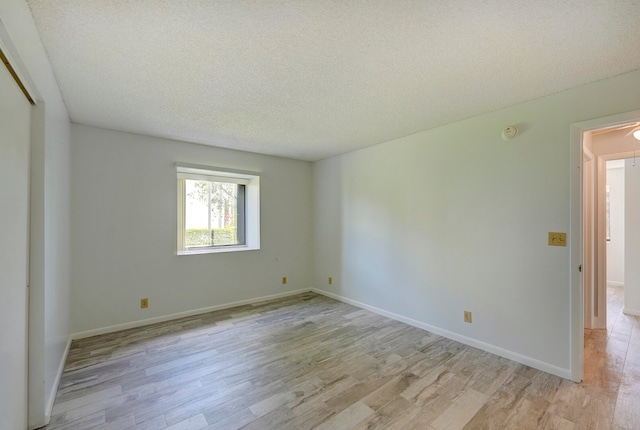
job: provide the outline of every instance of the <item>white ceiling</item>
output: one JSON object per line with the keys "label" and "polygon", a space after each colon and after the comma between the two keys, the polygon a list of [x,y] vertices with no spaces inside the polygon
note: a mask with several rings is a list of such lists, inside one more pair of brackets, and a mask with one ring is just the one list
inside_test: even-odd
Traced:
{"label": "white ceiling", "polygon": [[306,160],[315,160],[365,147],[540,97],[640,68],[640,0],[534,0],[528,1],[356,0],[27,0],[73,122],[107,128]]}

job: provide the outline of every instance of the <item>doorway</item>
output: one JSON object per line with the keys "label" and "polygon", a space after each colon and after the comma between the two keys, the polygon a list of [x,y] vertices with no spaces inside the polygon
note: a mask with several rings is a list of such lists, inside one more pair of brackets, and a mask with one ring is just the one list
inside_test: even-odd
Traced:
{"label": "doorway", "polygon": [[571,334],[571,379],[577,382],[583,380],[585,354],[584,328],[603,329],[607,326],[606,307],[607,301],[606,252],[606,159],[633,157],[635,143],[633,138],[620,139],[613,145],[594,144],[594,135],[609,133],[627,134],[640,123],[640,110],[622,114],[573,124],[571,131],[571,162],[572,168],[571,181],[572,207],[576,208],[571,215],[571,295],[572,299]]}

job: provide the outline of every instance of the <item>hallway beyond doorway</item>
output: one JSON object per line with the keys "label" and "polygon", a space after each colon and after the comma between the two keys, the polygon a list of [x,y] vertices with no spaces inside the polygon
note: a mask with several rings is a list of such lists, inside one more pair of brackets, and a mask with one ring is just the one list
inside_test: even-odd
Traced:
{"label": "hallway beyond doorway", "polygon": [[600,390],[599,395],[604,394],[602,408],[609,408],[614,411],[613,423],[622,426],[631,422],[640,422],[640,411],[635,404],[640,387],[640,318],[622,313],[624,292],[623,287],[613,286],[607,286],[607,329],[585,329],[584,336],[584,382],[587,386],[596,387]]}

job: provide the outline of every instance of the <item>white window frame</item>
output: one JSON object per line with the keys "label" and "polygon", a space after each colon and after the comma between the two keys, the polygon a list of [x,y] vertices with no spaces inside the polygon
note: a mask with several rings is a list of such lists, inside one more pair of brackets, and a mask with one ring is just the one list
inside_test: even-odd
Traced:
{"label": "white window frame", "polygon": [[[260,176],[254,172],[249,172],[177,162],[175,163],[177,176],[177,255],[186,255],[220,253],[255,250],[260,249]],[[203,180],[215,182],[225,182],[245,185],[245,206],[244,215],[245,227],[244,231],[246,243],[237,245],[228,245],[192,248],[185,248],[185,220],[186,202],[185,179]]]}

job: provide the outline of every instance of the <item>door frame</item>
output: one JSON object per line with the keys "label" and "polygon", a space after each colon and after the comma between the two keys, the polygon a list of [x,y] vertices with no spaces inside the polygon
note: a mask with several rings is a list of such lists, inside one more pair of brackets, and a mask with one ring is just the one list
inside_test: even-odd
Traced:
{"label": "door frame", "polygon": [[582,274],[584,305],[584,328],[590,328],[594,326],[593,317],[593,292],[591,289],[595,282],[593,268],[589,262],[594,261],[594,247],[589,245],[594,242],[594,230],[592,227],[594,224],[594,204],[595,186],[594,182],[596,160],[592,152],[584,146],[584,138],[583,140],[583,162],[582,166],[583,188],[583,245]]}
{"label": "door frame", "polygon": [[570,369],[571,379],[576,382],[582,381],[584,364],[584,291],[583,274],[581,270],[583,262],[584,231],[583,170],[583,138],[585,132],[604,128],[620,126],[636,122],[640,116],[640,110],[633,111],[570,124],[570,267],[570,296],[571,300],[570,319]]}
{"label": "door frame", "polygon": [[595,329],[606,329],[607,314],[606,301],[606,174],[606,163],[605,159],[588,148],[586,142],[592,138],[583,134],[583,166],[582,170],[583,184],[583,257],[582,264],[584,304],[584,328]]}

